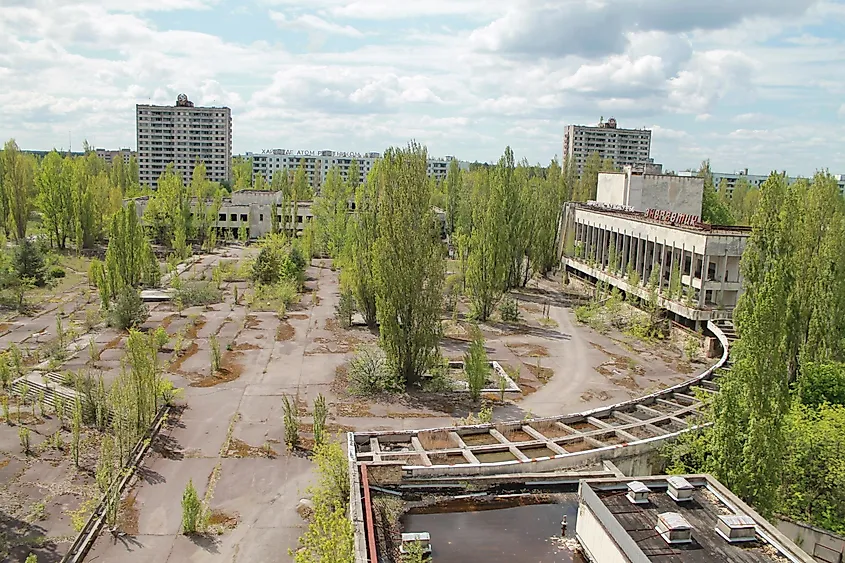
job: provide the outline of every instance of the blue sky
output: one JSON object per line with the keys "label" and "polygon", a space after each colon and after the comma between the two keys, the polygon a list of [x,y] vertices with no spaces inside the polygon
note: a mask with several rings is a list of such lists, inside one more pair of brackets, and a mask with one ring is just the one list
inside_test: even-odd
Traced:
{"label": "blue sky", "polygon": [[687,169],[709,157],[715,170],[727,172],[747,168],[757,174],[776,169],[807,176],[820,168],[845,174],[845,148],[840,136],[845,122],[845,3],[831,0],[391,0],[248,0],[0,0],[0,138],[14,137],[24,149],[67,148],[69,132],[77,149],[84,138],[97,147],[135,147],[134,104],[140,103],[172,104],[181,91],[196,103],[232,107],[235,153],[273,148],[377,151],[415,139],[427,145],[432,155],[453,155],[466,160],[494,161],[509,144],[518,157],[545,164],[561,152],[563,127],[615,117],[622,127],[648,127],[654,129],[652,156],[671,170]]}

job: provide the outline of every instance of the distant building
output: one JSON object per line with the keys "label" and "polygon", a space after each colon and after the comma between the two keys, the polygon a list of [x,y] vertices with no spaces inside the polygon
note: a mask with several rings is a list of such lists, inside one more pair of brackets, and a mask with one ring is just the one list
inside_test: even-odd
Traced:
{"label": "distant building", "polygon": [[[759,188],[770,176],[766,175],[749,174],[747,168],[741,171],[732,173],[711,172],[715,189],[720,189],[723,185],[723,183],[728,196],[732,196],[733,191],[739,181],[744,179],[750,186]],[[832,174],[838,185],[840,193],[845,195],[845,174]],[[697,176],[698,171],[684,171],[678,173],[678,176],[686,177]],[[789,185],[793,184],[798,181],[800,177],[787,176],[786,180]]]}
{"label": "distant building", "polygon": [[639,211],[646,211],[650,209],[658,209],[696,216],[700,216],[704,180],[697,177],[684,177],[641,172],[642,167],[625,166],[622,172],[600,173],[598,177],[597,200],[616,205],[629,206]]}
{"label": "distant building", "polygon": [[579,505],[576,523],[576,539],[591,563],[648,563],[656,561],[678,563],[815,563],[813,559],[776,528],[714,478],[708,475],[630,477],[581,480],[579,487]]}
{"label": "distant building", "polygon": [[565,130],[563,145],[563,154],[564,158],[568,157],[576,164],[579,177],[583,173],[585,161],[592,153],[597,152],[602,159],[609,158],[613,160],[615,166],[620,169],[624,166],[651,163],[650,152],[652,131],[647,129],[626,129],[618,128],[616,120],[612,118],[606,122],[602,121],[596,126],[568,125]]}
{"label": "distant building", "polygon": [[109,150],[100,148],[96,148],[95,152],[97,156],[105,160],[109,165],[116,159],[122,159],[124,164],[129,164],[131,158],[136,155],[136,153],[127,148],[123,148],[116,150]]}
{"label": "distant building", "polygon": [[[359,170],[358,183],[363,182],[381,155],[377,152],[357,153],[332,151],[328,150],[316,151],[274,149],[257,153],[247,152],[244,157],[252,159],[253,179],[261,177],[270,185],[274,176],[286,170],[291,172],[303,165],[309,185],[317,192],[331,169],[337,167],[343,180],[347,179],[350,166],[353,160],[357,162]],[[438,180],[445,179],[451,162],[455,157],[447,156],[443,158],[429,158],[427,168],[428,175]],[[468,169],[468,164],[461,163],[462,168]]]}
{"label": "distant building", "polygon": [[157,187],[159,177],[170,163],[174,163],[174,171],[180,173],[184,182],[189,182],[195,165],[201,162],[205,163],[208,179],[215,182],[228,181],[231,175],[232,133],[231,110],[227,107],[195,107],[184,94],[180,94],[175,106],[136,105],[136,120],[139,179],[141,184]]}

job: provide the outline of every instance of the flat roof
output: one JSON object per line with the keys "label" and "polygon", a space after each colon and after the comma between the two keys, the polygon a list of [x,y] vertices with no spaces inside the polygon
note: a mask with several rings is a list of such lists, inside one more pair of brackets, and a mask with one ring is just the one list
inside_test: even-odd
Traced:
{"label": "flat roof", "polygon": [[[581,482],[581,501],[594,511],[595,498],[609,512],[609,517],[619,525],[605,526],[605,530],[620,545],[630,544],[632,539],[647,560],[665,563],[707,563],[711,562],[776,563],[813,561],[810,557],[802,552],[798,547],[711,476],[707,475],[685,476],[694,487],[691,501],[677,502],[667,494],[668,477],[639,477],[651,490],[646,504],[634,504],[626,497],[627,487],[635,478],[585,480]],[[716,526],[722,516],[744,517],[751,520],[757,528],[756,541],[730,543],[717,533]],[[668,544],[655,529],[660,515],[667,517],[676,514],[689,523],[692,531],[692,542],[687,544]],[[617,535],[628,535],[620,541]]]}
{"label": "flat roof", "polygon": [[655,225],[707,235],[742,236],[749,236],[752,230],[752,227],[738,226],[733,226],[713,225],[701,222],[698,226],[682,224],[676,224],[649,218],[645,212],[639,211],[629,211],[608,209],[583,203],[578,203],[577,208],[581,210],[592,212]]}

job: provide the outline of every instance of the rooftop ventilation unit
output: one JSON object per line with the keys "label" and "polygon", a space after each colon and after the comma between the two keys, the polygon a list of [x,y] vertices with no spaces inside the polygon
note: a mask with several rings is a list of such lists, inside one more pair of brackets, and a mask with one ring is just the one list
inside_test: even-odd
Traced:
{"label": "rooftop ventilation unit", "polygon": [[688,482],[685,478],[678,476],[672,476],[667,478],[668,488],[668,495],[677,502],[682,502],[691,500],[695,487]]}
{"label": "rooftop ventilation unit", "polygon": [[644,504],[648,503],[648,495],[651,491],[645,484],[639,481],[632,481],[627,484],[628,490],[627,497],[630,502],[634,504]]}
{"label": "rooftop ventilation unit", "polygon": [[717,524],[715,530],[720,536],[730,543],[756,541],[756,526],[754,520],[750,517],[746,515],[723,515],[718,517]]}
{"label": "rooftop ventilation unit", "polygon": [[667,512],[659,515],[657,524],[655,529],[668,544],[684,544],[692,542],[692,528],[688,521],[679,513]]}

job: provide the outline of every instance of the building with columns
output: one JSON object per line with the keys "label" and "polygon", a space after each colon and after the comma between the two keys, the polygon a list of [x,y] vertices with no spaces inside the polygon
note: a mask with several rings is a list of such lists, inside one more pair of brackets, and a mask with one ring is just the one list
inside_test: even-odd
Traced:
{"label": "building with columns", "polygon": [[[630,207],[597,202],[566,204],[561,236],[563,263],[570,272],[594,281],[600,280],[625,292],[647,300],[651,297],[649,281],[655,275],[659,304],[679,321],[694,327],[708,320],[730,317],[742,291],[740,260],[750,234],[750,228],[713,226],[700,222],[696,216],[657,210],[640,211]],[[680,277],[680,291],[672,287],[673,272]]]}

